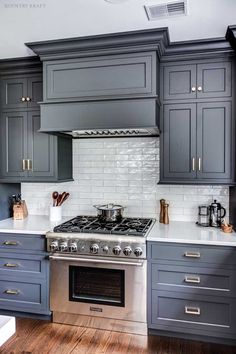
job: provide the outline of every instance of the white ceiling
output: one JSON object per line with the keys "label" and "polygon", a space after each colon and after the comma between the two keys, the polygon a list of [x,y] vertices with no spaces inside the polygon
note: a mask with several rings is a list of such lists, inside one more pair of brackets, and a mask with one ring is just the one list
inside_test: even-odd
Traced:
{"label": "white ceiling", "polygon": [[205,38],[224,37],[227,26],[236,24],[236,0],[188,0],[189,13],[188,16],[175,17],[156,21],[148,21],[143,5],[156,4],[172,1],[170,0],[129,0],[116,5],[102,0],[0,0],[0,58],[4,58],[19,57],[34,54],[23,44],[26,42],[84,36],[98,34],[128,31],[133,30],[163,27],[169,27],[170,37],[171,41],[177,41]]}

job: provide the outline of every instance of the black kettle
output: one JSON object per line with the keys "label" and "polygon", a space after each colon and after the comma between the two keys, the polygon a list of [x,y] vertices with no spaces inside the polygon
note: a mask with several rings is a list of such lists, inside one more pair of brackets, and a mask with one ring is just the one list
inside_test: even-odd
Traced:
{"label": "black kettle", "polygon": [[214,201],[210,206],[209,208],[210,210],[210,226],[215,227],[220,227],[222,222],[222,219],[225,217],[226,213],[226,209],[219,203],[215,200]]}

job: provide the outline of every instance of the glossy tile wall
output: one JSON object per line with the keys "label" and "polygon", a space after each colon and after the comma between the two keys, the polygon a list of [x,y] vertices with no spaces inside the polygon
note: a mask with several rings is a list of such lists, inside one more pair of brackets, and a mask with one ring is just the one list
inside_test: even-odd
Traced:
{"label": "glossy tile wall", "polygon": [[170,220],[196,221],[199,204],[211,203],[215,197],[228,210],[228,197],[229,191],[228,187],[214,186],[207,186],[157,185],[159,177],[159,139],[152,137],[146,138],[132,138],[78,139],[73,141],[73,167],[74,182],[56,184],[46,183],[22,183],[22,196],[26,200],[29,212],[35,215],[48,214],[51,201],[51,194],[54,190],[71,192],[71,198],[63,206],[63,215],[68,216],[79,214],[95,214],[94,204],[113,202],[126,206],[125,214],[130,216],[157,217],[159,212],[159,199],[164,198],[170,202]]}

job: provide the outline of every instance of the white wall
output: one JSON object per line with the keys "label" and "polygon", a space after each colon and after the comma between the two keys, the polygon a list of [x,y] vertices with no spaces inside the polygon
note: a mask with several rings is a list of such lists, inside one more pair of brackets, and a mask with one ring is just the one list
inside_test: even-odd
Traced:
{"label": "white wall", "polygon": [[205,38],[224,37],[228,25],[236,24],[236,0],[188,0],[189,6],[189,15],[182,17],[174,17],[170,19],[163,19],[156,21],[148,21],[146,14],[143,7],[146,4],[155,4],[172,1],[170,0],[132,0],[119,4],[112,5],[102,0],[12,0],[0,0],[0,58],[20,57],[33,54],[24,44],[25,42],[71,37],[75,37],[98,34],[128,31],[148,28],[169,27],[171,40],[176,41]]}
{"label": "white wall", "polygon": [[211,203],[215,197],[228,210],[228,187],[214,186],[168,186],[157,185],[159,177],[159,138],[148,137],[150,138],[114,138],[82,139],[73,141],[73,166],[74,182],[58,184],[40,183],[22,183],[22,197],[26,200],[28,208],[30,214],[41,214],[48,215],[52,192],[56,189],[60,192],[69,191],[71,195],[63,206],[63,213],[66,217],[81,214],[88,214],[95,215],[96,212],[92,205],[113,202],[126,206],[125,214],[131,216],[158,217],[159,209],[159,199],[164,198],[170,202],[170,220],[197,221],[198,205]]}

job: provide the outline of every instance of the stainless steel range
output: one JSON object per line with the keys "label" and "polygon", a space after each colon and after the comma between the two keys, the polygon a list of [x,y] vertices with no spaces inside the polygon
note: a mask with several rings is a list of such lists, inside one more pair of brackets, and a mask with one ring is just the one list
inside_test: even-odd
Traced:
{"label": "stainless steel range", "polygon": [[51,267],[50,307],[53,312],[53,321],[57,322],[132,333],[147,334],[146,303],[146,273],[147,269],[146,252],[146,237],[156,220],[145,218],[124,218],[119,222],[102,222],[98,217],[90,216],[78,216],[68,221],[55,227],[53,231],[46,234],[47,242],[47,248],[50,253]]}

